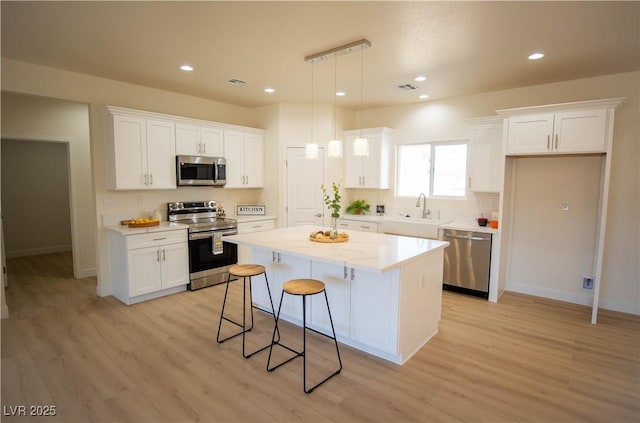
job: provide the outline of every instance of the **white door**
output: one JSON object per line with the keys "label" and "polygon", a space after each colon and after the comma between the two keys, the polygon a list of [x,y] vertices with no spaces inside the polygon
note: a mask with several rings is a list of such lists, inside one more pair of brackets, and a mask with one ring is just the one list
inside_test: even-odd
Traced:
{"label": "white door", "polygon": [[287,189],[286,194],[287,227],[311,224],[322,227],[324,213],[328,212],[324,204],[321,188],[324,177],[324,149],[320,148],[319,159],[305,159],[304,148],[300,147],[288,147],[286,153],[287,157],[286,178]]}

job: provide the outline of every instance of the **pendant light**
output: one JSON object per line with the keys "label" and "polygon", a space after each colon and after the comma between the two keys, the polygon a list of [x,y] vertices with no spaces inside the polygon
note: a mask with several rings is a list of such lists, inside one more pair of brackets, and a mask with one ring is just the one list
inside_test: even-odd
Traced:
{"label": "pendant light", "polygon": [[328,157],[338,158],[342,158],[342,143],[337,137],[337,62],[338,58],[336,55],[334,63],[334,105],[333,110],[334,114],[333,118],[334,132],[334,138],[329,141],[327,147],[328,153],[327,151]]}
{"label": "pendant light", "polygon": [[[367,138],[364,137],[362,133],[362,128],[360,128],[360,136],[355,139],[353,145],[353,156],[358,157],[367,157],[369,154],[369,146]],[[360,105],[360,114],[362,113],[363,103],[363,65],[364,49],[364,45],[361,49],[361,81],[360,94],[361,98]]]}
{"label": "pendant light", "polygon": [[311,93],[311,135],[310,142],[305,145],[305,159],[319,159],[319,144],[313,141],[314,133],[313,129],[314,113],[314,64],[312,61]]}

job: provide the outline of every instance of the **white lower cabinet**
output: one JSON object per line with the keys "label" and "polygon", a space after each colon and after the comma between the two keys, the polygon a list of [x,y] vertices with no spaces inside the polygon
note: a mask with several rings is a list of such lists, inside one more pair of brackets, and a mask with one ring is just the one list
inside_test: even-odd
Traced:
{"label": "white lower cabinet", "polygon": [[111,278],[114,296],[126,304],[131,304],[186,289],[189,279],[187,232],[183,230],[176,231],[158,232],[136,235],[124,235],[110,231],[109,242],[111,273]]}
{"label": "white lower cabinet", "polygon": [[395,353],[397,349],[397,332],[398,312],[397,308],[398,300],[398,283],[393,283],[391,273],[380,274],[368,271],[353,269],[350,291],[351,317],[352,315],[350,337],[355,341],[389,353]]}
{"label": "white lower cabinet", "polygon": [[[351,312],[350,301],[350,288],[349,269],[344,267],[318,262],[312,262],[312,278],[319,280],[325,283],[326,290],[334,326],[337,335],[345,337],[349,337],[351,328],[350,317]],[[325,299],[323,295],[317,295],[312,297],[311,316],[311,324],[315,329],[327,334],[331,335],[331,327]]]}
{"label": "white lower cabinet", "polygon": [[380,232],[379,222],[377,222],[362,220],[352,220],[340,218],[337,222],[338,224],[338,228],[340,231],[345,230],[354,230],[368,232]]}
{"label": "white lower cabinet", "polygon": [[[275,252],[270,250],[256,249],[252,249],[252,262],[264,265],[267,275],[276,312],[277,312],[283,285],[287,281],[292,279],[311,278],[311,262],[310,260]],[[302,322],[302,304],[300,296],[284,295],[282,306],[281,316],[286,320],[290,320],[298,322]],[[270,309],[267,289],[261,277],[256,277],[252,284],[252,291],[253,301],[267,310]]]}
{"label": "white lower cabinet", "polygon": [[[275,229],[275,218],[271,218],[254,221],[238,221],[238,234],[243,234],[247,233],[260,232]],[[238,245],[238,264],[245,264],[251,262],[251,251],[250,247],[243,245]]]}

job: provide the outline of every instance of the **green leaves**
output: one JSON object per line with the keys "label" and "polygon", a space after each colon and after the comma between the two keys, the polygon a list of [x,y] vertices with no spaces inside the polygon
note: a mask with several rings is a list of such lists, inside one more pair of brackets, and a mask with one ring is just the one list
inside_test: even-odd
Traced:
{"label": "green leaves", "polygon": [[333,198],[332,200],[330,196],[327,192],[326,188],[323,183],[321,186],[324,198],[324,201],[327,206],[332,212],[331,217],[337,218],[339,216],[341,205],[341,197],[339,191],[340,185],[332,181]]}

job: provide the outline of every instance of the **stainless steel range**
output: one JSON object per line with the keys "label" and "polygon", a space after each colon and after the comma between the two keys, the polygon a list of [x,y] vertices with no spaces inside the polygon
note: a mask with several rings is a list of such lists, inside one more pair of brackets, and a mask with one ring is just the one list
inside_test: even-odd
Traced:
{"label": "stainless steel range", "polygon": [[168,203],[168,221],[189,224],[188,237],[190,280],[189,289],[194,290],[221,283],[226,282],[230,266],[237,263],[237,245],[224,241],[224,236],[237,234],[237,221],[233,219],[218,217],[218,209],[215,201],[185,202],[174,202]]}

